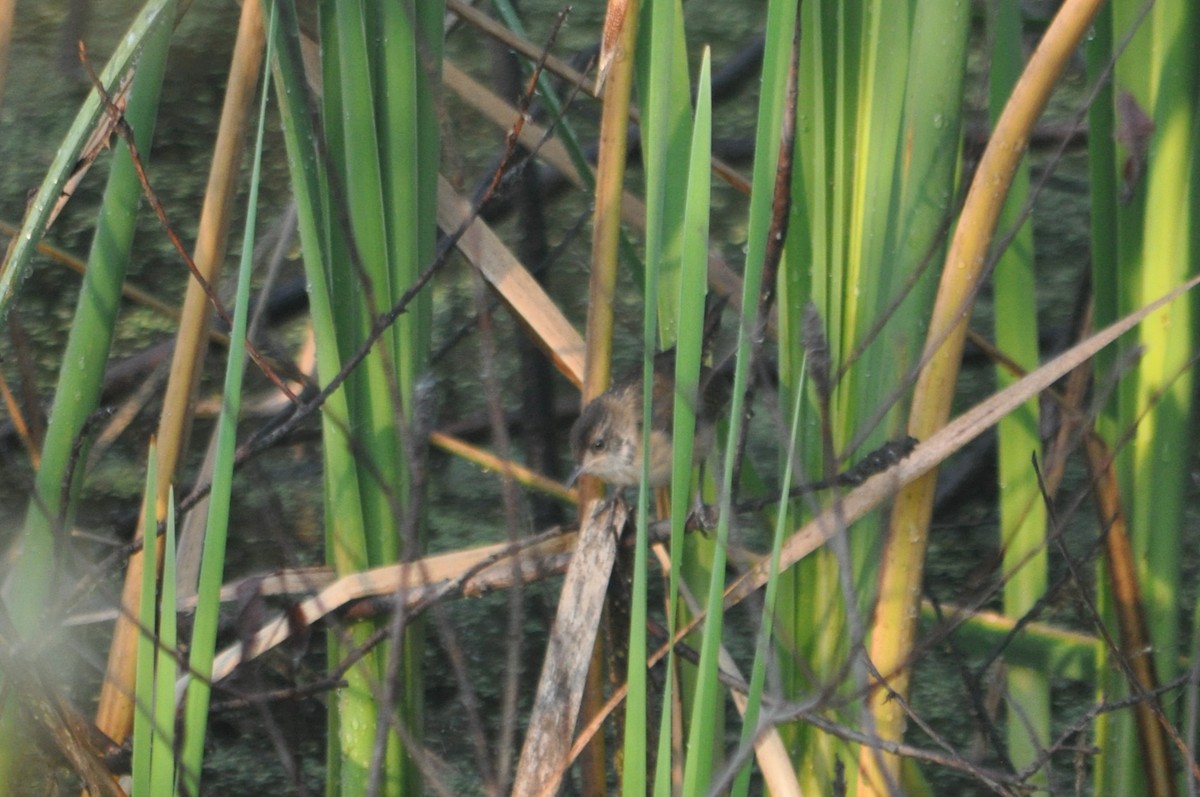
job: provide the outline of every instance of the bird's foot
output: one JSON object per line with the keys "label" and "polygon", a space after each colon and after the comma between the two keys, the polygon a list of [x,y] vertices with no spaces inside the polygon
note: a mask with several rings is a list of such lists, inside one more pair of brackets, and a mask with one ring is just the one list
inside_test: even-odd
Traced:
{"label": "bird's foot", "polygon": [[685,520],[685,531],[698,531],[707,536],[716,529],[719,518],[719,511],[717,505],[706,505],[698,496]]}
{"label": "bird's foot", "polygon": [[[631,515],[628,504],[620,490],[614,490],[604,498],[596,502],[591,516],[593,520],[599,518],[608,513],[606,524],[610,526],[617,541],[619,542],[624,532],[624,525],[628,523],[628,519]],[[615,523],[618,507],[622,510],[625,518],[625,523],[619,529]]]}

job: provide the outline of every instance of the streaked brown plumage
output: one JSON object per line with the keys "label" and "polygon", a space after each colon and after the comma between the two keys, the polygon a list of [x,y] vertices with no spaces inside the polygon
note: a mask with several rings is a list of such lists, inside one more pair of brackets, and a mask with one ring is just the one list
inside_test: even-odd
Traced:
{"label": "streaked brown plumage", "polygon": [[[589,474],[619,489],[640,483],[642,466],[642,381],[640,372],[618,382],[587,405],[571,430],[572,452],[577,466],[575,476]],[[649,486],[654,487],[669,485],[671,474],[675,351],[669,350],[656,356],[654,366],[651,420]],[[704,367],[701,373],[697,411],[692,464],[700,463],[712,448],[714,427],[728,400],[731,386],[727,377]],[[683,393],[684,400],[693,400]]]}

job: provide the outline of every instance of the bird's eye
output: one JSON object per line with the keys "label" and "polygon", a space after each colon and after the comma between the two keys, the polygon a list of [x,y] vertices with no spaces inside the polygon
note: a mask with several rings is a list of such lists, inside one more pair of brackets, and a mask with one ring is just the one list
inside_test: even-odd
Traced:
{"label": "bird's eye", "polygon": [[602,438],[597,438],[592,441],[591,445],[592,451],[603,451],[606,447],[606,443],[605,439],[601,437]]}

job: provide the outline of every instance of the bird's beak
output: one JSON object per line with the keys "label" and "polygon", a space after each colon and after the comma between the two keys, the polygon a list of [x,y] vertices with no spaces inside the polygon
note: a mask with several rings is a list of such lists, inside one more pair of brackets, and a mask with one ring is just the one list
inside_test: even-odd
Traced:
{"label": "bird's beak", "polygon": [[569,488],[575,486],[575,485],[579,478],[584,472],[584,465],[580,463],[572,472],[566,482],[565,486]]}

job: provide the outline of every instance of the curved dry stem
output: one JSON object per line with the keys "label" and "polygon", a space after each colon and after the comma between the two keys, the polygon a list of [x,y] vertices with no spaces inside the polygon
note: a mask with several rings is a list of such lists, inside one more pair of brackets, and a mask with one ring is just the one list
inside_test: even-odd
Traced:
{"label": "curved dry stem", "polygon": [[[943,429],[950,412],[973,293],[985,269],[988,252],[1008,188],[1028,142],[1031,131],[1063,69],[1100,7],[1100,0],[1074,0],[1063,5],[1027,65],[1001,115],[972,183],[946,260],[927,338],[935,349],[917,380],[907,433],[925,441]],[[869,654],[872,661],[897,693],[907,697],[910,688],[905,664],[914,640],[936,477],[932,468],[897,495],[892,513]],[[860,757],[859,794],[887,793],[890,784],[899,784],[900,758],[864,748]],[[901,708],[881,688],[872,695],[871,707],[877,732],[883,739],[900,740],[906,721]],[[917,459],[916,453],[901,465]]]}
{"label": "curved dry stem", "polygon": [[[194,259],[198,267],[210,284],[216,278],[224,258],[227,233],[245,139],[244,133],[255,95],[261,62],[264,38],[260,3],[248,2],[243,5],[224,106],[210,171]],[[167,495],[184,448],[191,415],[190,409],[203,354],[208,343],[207,331],[210,308],[207,295],[195,281],[189,281],[157,437],[159,454],[159,493],[155,498],[160,520],[165,514]],[[114,740],[123,740],[129,733],[133,715],[132,690],[138,629],[128,618],[135,616],[141,593],[142,556],[140,552],[130,557],[120,604],[127,609],[118,616],[97,712],[97,726]],[[138,527],[138,538],[145,531]]]}

